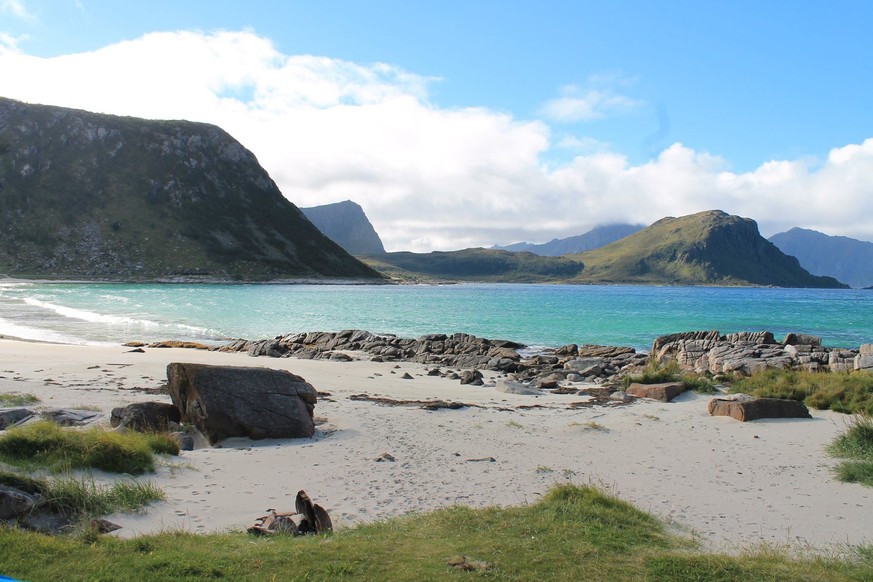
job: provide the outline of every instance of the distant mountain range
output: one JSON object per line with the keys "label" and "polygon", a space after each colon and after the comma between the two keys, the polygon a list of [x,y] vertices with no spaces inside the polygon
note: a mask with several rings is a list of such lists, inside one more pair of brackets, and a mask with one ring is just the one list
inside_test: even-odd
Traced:
{"label": "distant mountain range", "polygon": [[617,224],[598,226],[581,235],[560,239],[554,239],[546,243],[536,244],[521,242],[505,246],[494,246],[493,249],[517,252],[531,252],[543,256],[559,256],[579,253],[598,248],[619,240],[644,228],[645,225]]}
{"label": "distant mountain range", "polygon": [[810,229],[794,228],[788,231],[771,236],[769,240],[786,254],[796,257],[804,268],[813,274],[831,276],[855,288],[864,288],[873,286],[873,243],[858,240],[841,236],[830,236]]}
{"label": "distant mountain range", "polygon": [[166,278],[261,280],[292,278],[352,278],[381,279],[380,275],[344,251],[309,222],[296,206],[286,199],[252,153],[217,126],[183,121],[155,121],[97,114],[79,110],[27,104],[0,97],[0,274],[19,277],[148,280]]}
{"label": "distant mountain range", "polygon": [[323,233],[339,245],[349,253],[355,256],[368,255],[383,255],[385,251],[382,241],[367,217],[361,206],[354,202],[348,200],[342,202],[301,209],[305,216]]}
{"label": "distant mountain range", "polygon": [[515,252],[493,249],[469,249],[451,252],[417,253],[388,253],[367,262],[392,277],[414,280],[418,276],[457,280],[535,282],[664,284],[681,285],[747,285],[793,287],[840,288],[846,286],[833,278],[812,275],[801,267],[797,259],[786,255],[759,234],[757,225],[753,220],[729,215],[717,209],[677,218],[669,217],[608,245],[581,253],[557,257],[540,256],[529,252]]}

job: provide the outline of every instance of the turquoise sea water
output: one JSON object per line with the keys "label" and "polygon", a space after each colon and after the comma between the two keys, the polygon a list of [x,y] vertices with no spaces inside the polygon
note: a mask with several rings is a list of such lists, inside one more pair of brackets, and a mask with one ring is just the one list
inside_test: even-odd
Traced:
{"label": "turquoise sea water", "polygon": [[468,332],[483,337],[509,339],[535,347],[553,347],[569,343],[624,345],[647,350],[656,336],[680,331],[717,329],[722,332],[770,330],[779,338],[791,330],[822,336],[826,345],[852,347],[873,342],[873,291],[752,288],[466,284],[440,286],[90,284],[0,283],[0,334],[71,343],[117,343],[132,340],[185,339],[215,342],[231,338],[265,338],[298,331],[335,331],[354,328],[411,337],[432,333]]}

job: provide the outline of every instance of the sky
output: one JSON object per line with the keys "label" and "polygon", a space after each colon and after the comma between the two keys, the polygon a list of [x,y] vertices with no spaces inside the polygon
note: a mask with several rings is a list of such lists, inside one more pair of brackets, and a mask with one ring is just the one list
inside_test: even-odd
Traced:
{"label": "sky", "polygon": [[0,0],[0,97],[154,119],[186,119],[218,124],[254,153],[288,199],[302,208],[351,199],[362,206],[388,250],[427,251],[545,241],[581,234],[598,225],[616,223],[649,224],[661,218],[717,209],[756,220],[764,237],[796,226],[873,242],[873,41],[873,2],[866,0],[649,1],[342,0],[152,0],[143,3],[106,0]]}

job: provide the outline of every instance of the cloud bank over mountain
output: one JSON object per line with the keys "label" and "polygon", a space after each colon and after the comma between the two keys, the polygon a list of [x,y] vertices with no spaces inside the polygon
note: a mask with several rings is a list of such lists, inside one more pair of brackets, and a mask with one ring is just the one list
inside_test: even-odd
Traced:
{"label": "cloud bank over mountain", "polygon": [[[271,40],[250,31],[181,31],[152,33],[89,52],[46,58],[25,54],[12,39],[0,38],[0,95],[20,100],[156,119],[187,119],[218,124],[255,153],[287,198],[299,206],[314,206],[351,199],[362,206],[389,250],[431,251],[527,241],[536,242],[580,234],[601,223],[650,223],[665,216],[679,216],[714,208],[757,219],[765,236],[796,226],[873,241],[873,138],[858,144],[835,144],[826,159],[765,160],[751,172],[733,173],[729,159],[674,143],[640,165],[602,143],[566,158],[568,142],[585,143],[584,120],[621,113],[640,104],[613,87],[567,87],[542,107],[539,118],[521,119],[508,112],[479,107],[444,108],[431,101],[431,88],[442,81],[382,63],[357,63],[320,56],[283,54]],[[554,126],[564,119],[583,123],[572,140]]]}

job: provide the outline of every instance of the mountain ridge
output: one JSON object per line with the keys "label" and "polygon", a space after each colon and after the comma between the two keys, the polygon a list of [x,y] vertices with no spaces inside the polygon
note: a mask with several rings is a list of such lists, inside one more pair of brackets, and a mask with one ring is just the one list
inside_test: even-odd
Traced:
{"label": "mountain ridge", "polygon": [[530,252],[543,256],[560,256],[579,253],[609,244],[645,228],[645,225],[636,225],[621,223],[597,226],[583,234],[560,239],[556,238],[548,242],[539,244],[523,242],[515,243],[505,246],[495,246],[491,249],[515,252]]}
{"label": "mountain ridge", "polygon": [[785,253],[796,257],[802,266],[811,273],[818,275],[831,276],[850,285],[854,288],[867,288],[873,285],[873,243],[842,236],[829,235],[813,230],[796,227],[784,232],[775,234],[768,239]]}
{"label": "mountain ridge", "polygon": [[350,200],[312,207],[300,208],[304,215],[323,233],[353,256],[372,255],[384,255],[385,251],[382,241],[360,205]]}
{"label": "mountain ridge", "polygon": [[178,277],[252,281],[305,278],[356,278],[379,280],[381,276],[346,253],[308,221],[299,209],[285,198],[252,153],[218,126],[187,121],[155,121],[0,99],[0,274],[29,278],[153,280]]}

